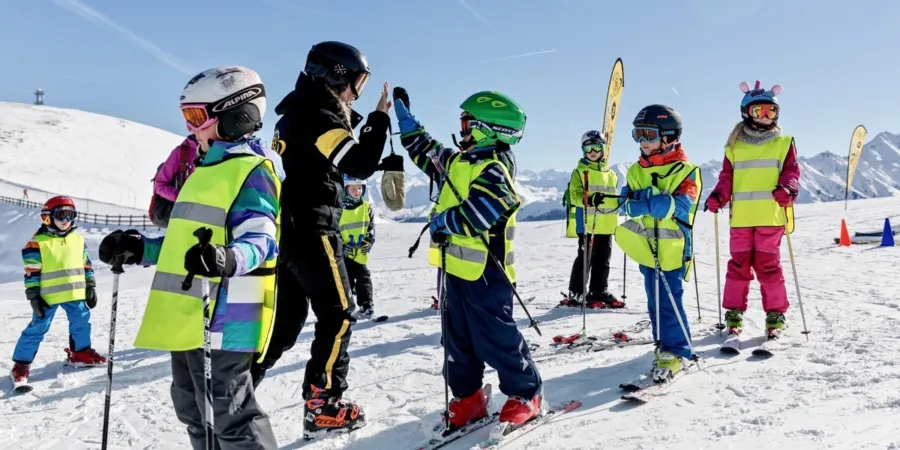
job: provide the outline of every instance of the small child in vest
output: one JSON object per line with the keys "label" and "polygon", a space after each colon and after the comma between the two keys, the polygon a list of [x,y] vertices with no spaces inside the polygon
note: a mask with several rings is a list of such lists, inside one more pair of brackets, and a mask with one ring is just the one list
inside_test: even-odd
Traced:
{"label": "small child in vest", "polygon": [[[618,202],[615,197],[618,180],[617,174],[608,167],[605,159],[607,148],[607,139],[598,131],[592,130],[585,133],[580,140],[583,154],[572,174],[568,189],[568,195],[572,206],[575,210],[574,218],[567,226],[567,238],[578,238],[577,258],[573,261],[569,283],[568,296],[560,303],[567,306],[581,306],[581,302],[586,302],[588,308],[621,308],[626,305],[609,292],[608,285],[612,247],[612,237],[618,222]],[[584,257],[586,250],[589,254],[586,273]],[[589,273],[589,291],[585,292],[585,287],[588,283],[584,278]]]}
{"label": "small child in vest", "polygon": [[345,195],[343,202],[343,210],[340,222],[341,237],[343,242],[343,255],[351,290],[355,296],[359,309],[355,314],[357,318],[372,318],[374,314],[373,291],[370,271],[366,266],[372,246],[375,242],[374,217],[370,203],[364,199],[365,191],[365,181],[351,178],[344,176]]}
{"label": "small child in vest", "polygon": [[682,120],[678,112],[668,106],[656,104],[645,107],[638,113],[633,123],[632,137],[640,146],[641,153],[638,162],[628,169],[626,182],[621,191],[622,212],[633,219],[624,222],[615,230],[616,242],[628,256],[636,261],[643,276],[653,334],[657,344],[652,373],[653,380],[658,383],[667,382],[683,369],[684,359],[694,359],[689,324],[683,305],[683,281],[687,279],[692,262],[692,228],[702,187],[699,168],[688,161],[679,139],[682,133]]}
{"label": "small child in vest", "polygon": [[28,381],[30,367],[58,309],[62,308],[65,312],[69,323],[69,348],[65,348],[68,364],[76,366],[90,366],[106,364],[107,360],[91,347],[90,309],[96,307],[97,299],[94,276],[84,237],[77,232],[74,225],[77,214],[74,201],[69,197],[58,196],[50,199],[44,204],[41,213],[42,225],[26,244],[22,251],[25,273],[25,293],[33,311],[33,317],[19,338],[13,354],[14,365],[10,374],[17,392],[31,391]]}
{"label": "small child in vest", "polygon": [[768,91],[757,80],[753,91],[745,81],[739,85],[744,95],[741,104],[742,121],[736,124],[726,143],[726,155],[716,186],[707,199],[705,209],[716,213],[730,202],[730,248],[731,258],[728,262],[723,300],[729,334],[736,340],[743,327],[742,314],[747,311],[749,287],[755,273],[759,280],[763,307],[766,314],[766,333],[769,338],[777,338],[785,326],[785,315],[789,305],[780,256],[780,245],[784,233],[793,231],[793,204],[798,195],[800,172],[793,136],[783,135],[778,125],[779,111],[777,96],[783,89],[777,84]]}

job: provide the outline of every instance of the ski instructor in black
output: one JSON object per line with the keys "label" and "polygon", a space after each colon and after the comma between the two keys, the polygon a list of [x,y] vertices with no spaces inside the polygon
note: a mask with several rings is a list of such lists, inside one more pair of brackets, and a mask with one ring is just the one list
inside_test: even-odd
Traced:
{"label": "ski instructor in black", "polygon": [[294,88],[274,110],[282,116],[276,125],[272,143],[273,149],[282,155],[286,177],[282,187],[281,199],[282,207],[277,299],[273,333],[266,358],[252,369],[256,385],[283,353],[294,345],[306,320],[310,305],[317,318],[310,358],[306,365],[303,394],[305,400],[304,437],[311,439],[332,431],[348,431],[365,425],[365,415],[360,406],[341,397],[347,388],[349,361],[347,349],[355,320],[352,315],[354,308],[343,258],[339,224],[342,213],[343,175],[365,180],[381,169],[379,165],[389,131],[390,119],[387,113],[391,106],[386,82],[375,111],[371,112],[357,137],[353,131],[363,118],[349,107],[361,94],[371,74],[365,56],[355,47],[339,42],[322,42],[313,46]]}

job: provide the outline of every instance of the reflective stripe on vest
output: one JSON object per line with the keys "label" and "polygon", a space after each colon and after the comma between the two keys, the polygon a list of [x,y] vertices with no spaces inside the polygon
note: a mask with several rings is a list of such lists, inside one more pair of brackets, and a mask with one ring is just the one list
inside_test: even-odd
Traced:
{"label": "reflective stripe on vest", "polygon": [[[784,209],[780,207],[774,199],[772,194],[777,184],[792,141],[792,137],[782,135],[763,145],[754,145],[738,140],[733,147],[726,148],[726,155],[733,168],[732,192],[730,214],[730,226],[736,228],[764,226],[785,226]],[[793,208],[789,208],[791,227],[793,220]]]}
{"label": "reflective stripe on vest", "polygon": [[[568,222],[566,232],[566,236],[570,238],[577,238],[579,233],[609,235],[613,234],[618,222],[618,198],[606,197],[597,208],[590,206],[586,207],[587,217],[580,216],[584,213],[584,195],[576,199],[570,199],[573,204],[568,210]],[[588,181],[586,189],[588,196],[594,193],[601,193],[611,195],[617,195],[618,178],[616,172],[605,167],[599,170],[588,166],[582,161],[573,172],[571,183],[577,179],[584,193],[584,175],[587,171]]]}
{"label": "reflective stripe on vest", "polygon": [[[489,255],[480,237],[474,236],[451,235],[446,250],[446,272],[467,281],[475,281],[481,277],[485,269]],[[471,184],[490,163],[497,162],[512,187],[513,193],[518,201],[513,181],[506,167],[499,160],[492,158],[472,163],[458,158],[451,159],[446,170],[447,175],[461,198],[465,200],[468,196]],[[515,258],[513,247],[516,222],[516,212],[513,212],[507,221],[503,232],[505,253],[503,263],[511,281],[515,283],[516,275],[514,266]],[[441,187],[438,202],[434,210],[439,213],[460,204],[448,182]],[[432,241],[429,250],[429,265],[441,268],[441,249]],[[489,244],[493,236],[490,232],[484,234]],[[505,199],[509,202],[515,199]]]}
{"label": "reflective stripe on vest", "polygon": [[36,235],[35,239],[39,245],[41,257],[40,290],[41,297],[50,305],[74,301],[84,300],[86,296],[85,262],[84,255],[85,248],[84,237],[74,230],[64,237],[41,234]]}
{"label": "reflective stripe on vest", "polygon": [[[674,218],[658,219],[647,215],[634,218],[626,221],[616,228],[615,237],[617,245],[631,258],[641,265],[655,268],[658,260],[662,271],[672,271],[684,267],[686,260],[692,259],[692,255],[686,254],[686,233]],[[661,194],[673,193],[689,175],[697,171],[697,193],[702,192],[702,182],[699,169],[694,165],[684,161],[663,166],[644,168],[637,164],[632,165],[627,172],[627,182],[632,191],[638,191],[653,186],[653,180],[656,179],[656,187]],[[697,210],[698,198],[695,198],[686,228],[692,228]]]}
{"label": "reflective stripe on vest", "polygon": [[[273,162],[256,155],[247,155],[232,158],[210,166],[198,167],[187,180],[178,195],[159,255],[156,271],[142,322],[135,341],[136,348],[172,351],[183,351],[203,347],[203,329],[202,280],[196,276],[189,291],[182,290],[181,283],[185,278],[184,259],[185,252],[199,241],[192,235],[197,228],[208,227],[214,232],[210,244],[225,245],[232,239],[226,226],[228,212],[237,198],[244,181],[255,168],[262,166],[274,173]],[[259,352],[261,362],[267,348],[274,316],[275,270],[276,260],[271,260],[255,270],[260,276],[247,275],[227,280],[227,303],[224,317],[212,317],[211,343],[213,349],[236,349]],[[216,304],[222,281],[220,277],[208,278],[210,286],[210,316],[216,309]],[[240,321],[227,321],[230,309],[246,310],[251,317],[242,317]],[[280,195],[280,181],[274,175],[276,192]]]}
{"label": "reflective stripe on vest", "polygon": [[351,255],[343,255],[360,264],[367,264],[369,255],[364,253],[360,249],[360,240],[367,235],[369,223],[369,202],[363,201],[359,206],[353,209],[344,209],[339,222],[339,228],[344,245],[352,243],[354,244]]}

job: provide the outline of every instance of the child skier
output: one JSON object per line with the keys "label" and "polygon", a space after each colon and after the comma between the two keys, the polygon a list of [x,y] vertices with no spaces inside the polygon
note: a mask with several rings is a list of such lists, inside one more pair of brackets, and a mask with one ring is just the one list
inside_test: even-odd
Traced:
{"label": "child skier", "polygon": [[[601,194],[615,195],[618,182],[617,174],[608,167],[604,159],[607,148],[607,141],[599,131],[592,130],[585,133],[580,140],[583,154],[572,174],[568,189],[568,195],[571,203],[575,209],[575,219],[567,225],[567,238],[578,238],[578,254],[572,265],[567,298],[560,303],[567,306],[580,306],[583,300],[588,308],[621,308],[626,305],[608,291],[608,282],[612,249],[612,236],[618,223],[618,200],[613,196],[608,197]],[[590,255],[587,265],[589,269],[590,289],[585,293],[585,266],[584,255],[587,250]]]}
{"label": "child skier", "polygon": [[[279,196],[282,177],[279,155],[267,148],[260,139],[247,137],[259,128],[266,108],[265,89],[257,72],[243,67],[221,67],[202,72],[187,83],[181,97],[181,107],[188,129],[195,135],[205,154],[178,194],[165,236],[147,239],[135,230],[115,231],[101,241],[99,258],[108,264],[121,257],[124,264],[157,265],[142,323],[135,339],[135,348],[171,351],[172,379],[171,391],[176,416],[186,426],[193,449],[220,448],[274,449],[278,447],[268,417],[256,401],[250,369],[252,359],[265,357],[274,309],[275,269],[280,209]],[[209,286],[210,313],[205,311],[200,279],[189,285],[182,284],[188,274],[204,277]],[[204,339],[204,315],[210,316],[210,374],[205,376]],[[209,243],[197,243],[203,227],[212,231]],[[204,421],[213,421],[214,434],[207,443]],[[212,392],[204,392],[205,383],[210,383]],[[210,407],[215,415],[211,418],[205,416]]]}
{"label": "child skier", "polygon": [[633,122],[632,138],[640,145],[641,153],[638,162],[629,168],[621,191],[622,213],[633,218],[620,225],[615,232],[616,242],[624,252],[638,263],[643,276],[651,322],[657,346],[652,377],[655,382],[667,382],[682,369],[683,360],[693,358],[688,320],[682,303],[683,281],[687,278],[692,260],[692,228],[702,187],[699,168],[688,161],[679,139],[682,133],[682,119],[678,112],[665,105],[654,104],[646,107],[639,112]]}
{"label": "child skier", "polygon": [[364,199],[365,191],[365,181],[344,176],[345,193],[342,214],[339,225],[343,244],[344,259],[351,291],[355,294],[357,304],[360,308],[355,315],[359,318],[363,317],[371,319],[374,315],[373,290],[370,272],[366,265],[372,246],[375,242],[374,217],[370,203]]}
{"label": "child skier", "polygon": [[485,362],[496,369],[500,380],[500,390],[509,397],[499,414],[499,422],[516,427],[542,414],[542,381],[527,345],[512,316],[515,276],[513,246],[516,212],[522,203],[514,188],[515,162],[511,147],[521,139],[526,119],[524,112],[515,101],[501,93],[484,91],[472,95],[462,103],[460,152],[447,148],[431,137],[409,111],[409,97],[403,88],[394,88],[395,111],[403,144],[416,166],[435,180],[440,180],[439,199],[430,219],[431,247],[429,251],[429,264],[442,269],[443,281],[441,290],[446,326],[443,341],[448,355],[445,376],[453,397],[449,405],[449,421],[444,428],[450,432],[488,415],[488,406],[482,386]]}
{"label": "child skier", "polygon": [[725,158],[716,186],[706,201],[705,209],[715,213],[730,202],[730,248],[731,258],[728,262],[723,302],[730,337],[737,339],[743,327],[742,317],[748,306],[749,285],[755,273],[759,279],[763,308],[766,314],[766,335],[776,339],[785,325],[785,315],[789,306],[780,257],[781,239],[786,231],[790,233],[793,227],[793,204],[798,195],[800,172],[794,140],[792,136],[782,134],[778,125],[779,111],[777,96],[783,89],[777,84],[768,91],[757,80],[753,91],[745,81],[739,85],[744,94],[740,108],[742,120],[736,124],[725,145]]}
{"label": "child skier", "polygon": [[44,204],[41,213],[42,225],[22,250],[25,272],[25,294],[31,305],[33,312],[32,320],[23,331],[15,347],[11,377],[17,391],[29,391],[28,379],[31,365],[59,306],[65,311],[69,324],[69,348],[65,348],[68,364],[82,366],[106,364],[107,360],[91,347],[90,309],[95,308],[97,301],[96,286],[91,263],[84,238],[76,229],[74,225],[77,214],[74,201],[70,197],[58,196],[50,199]]}
{"label": "child skier", "polygon": [[195,161],[198,157],[203,155],[203,150],[198,145],[196,138],[192,135],[188,135],[181,144],[173,149],[165,162],[160,165],[153,180],[154,186],[148,216],[153,224],[163,228],[167,225],[174,202],[187,177],[195,170]]}

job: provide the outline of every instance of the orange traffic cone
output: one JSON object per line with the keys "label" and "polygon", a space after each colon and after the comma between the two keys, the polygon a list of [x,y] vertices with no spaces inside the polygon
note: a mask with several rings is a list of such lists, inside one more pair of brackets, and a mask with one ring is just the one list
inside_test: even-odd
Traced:
{"label": "orange traffic cone", "polygon": [[851,241],[845,220],[846,219],[842,219],[841,224],[840,239],[839,246],[844,247],[851,247]]}

